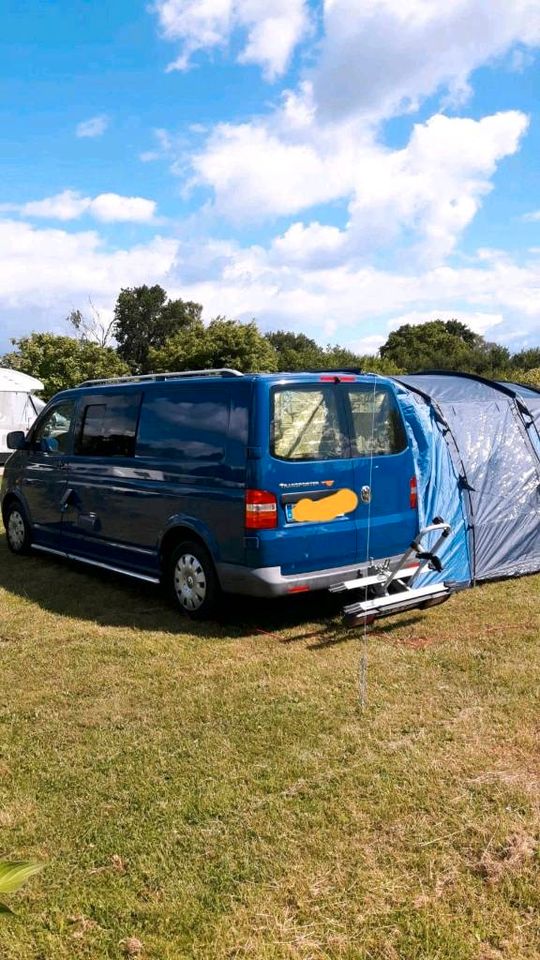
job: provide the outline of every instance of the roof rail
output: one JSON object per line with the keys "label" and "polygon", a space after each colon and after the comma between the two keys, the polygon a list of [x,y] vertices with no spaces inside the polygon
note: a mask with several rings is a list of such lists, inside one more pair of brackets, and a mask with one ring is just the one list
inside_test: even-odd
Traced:
{"label": "roof rail", "polygon": [[232,368],[207,368],[209,369],[192,370],[175,372],[157,373],[134,375],[119,376],[110,378],[86,380],[77,385],[80,387],[105,385],[120,383],[130,383],[160,381],[189,377],[209,377],[213,376],[220,377],[240,377],[245,375],[241,372]]}
{"label": "roof rail", "polygon": [[363,375],[371,371],[365,371],[360,368],[354,367],[338,367],[334,368],[326,367],[321,367],[319,368],[306,368],[305,370],[297,372],[316,373],[337,373],[335,374],[343,373],[348,374]]}

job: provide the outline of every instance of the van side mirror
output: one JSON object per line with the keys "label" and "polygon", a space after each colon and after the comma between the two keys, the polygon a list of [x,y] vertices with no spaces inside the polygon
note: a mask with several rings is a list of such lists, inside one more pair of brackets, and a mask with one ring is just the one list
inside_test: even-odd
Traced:
{"label": "van side mirror", "polygon": [[8,449],[13,450],[19,450],[24,449],[26,445],[25,434],[23,431],[12,431],[7,434],[7,445]]}

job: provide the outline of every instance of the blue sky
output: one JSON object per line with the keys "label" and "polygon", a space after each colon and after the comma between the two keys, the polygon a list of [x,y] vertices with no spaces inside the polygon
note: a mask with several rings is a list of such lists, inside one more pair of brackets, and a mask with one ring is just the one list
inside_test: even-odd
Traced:
{"label": "blue sky", "polygon": [[488,338],[517,349],[540,342],[540,66],[540,0],[457,0],[444,6],[431,0],[274,0],[271,5],[261,0],[118,0],[114,5],[96,0],[6,0],[0,34],[0,118],[3,133],[0,163],[0,349],[33,329],[66,330],[64,318],[72,307],[87,309],[89,298],[107,321],[121,286],[160,282],[172,295],[203,302],[207,319],[221,312],[242,319],[257,318],[264,329],[287,328],[372,353],[400,323],[458,316]]}

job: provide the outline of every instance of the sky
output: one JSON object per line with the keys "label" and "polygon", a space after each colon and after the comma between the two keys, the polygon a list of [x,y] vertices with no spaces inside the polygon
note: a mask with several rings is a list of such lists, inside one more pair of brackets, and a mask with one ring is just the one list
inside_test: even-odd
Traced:
{"label": "sky", "polygon": [[399,324],[457,317],[486,338],[516,350],[540,344],[540,0],[252,0],[4,0],[0,7],[0,351],[8,349],[10,339],[38,330],[68,333],[67,313],[95,309],[107,323],[121,287],[160,283],[172,296],[202,303],[207,321],[219,314],[247,321],[255,318],[263,330],[286,329],[373,354]]}

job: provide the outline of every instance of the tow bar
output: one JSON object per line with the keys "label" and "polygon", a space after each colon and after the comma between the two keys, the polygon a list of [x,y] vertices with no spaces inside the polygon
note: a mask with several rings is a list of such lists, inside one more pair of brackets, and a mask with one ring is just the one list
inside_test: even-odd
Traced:
{"label": "tow bar", "polygon": [[[393,615],[412,608],[427,608],[444,602],[462,585],[449,582],[434,583],[423,587],[414,587],[414,583],[426,568],[442,573],[442,564],[436,552],[451,532],[450,525],[437,516],[431,524],[422,529],[398,561],[381,565],[373,564],[368,575],[341,582],[330,587],[330,592],[337,593],[360,589],[365,591],[365,599],[345,606],[343,610],[345,621],[349,626],[369,625],[377,619]],[[422,550],[422,542],[427,535],[434,532],[440,532],[430,550]]]}

